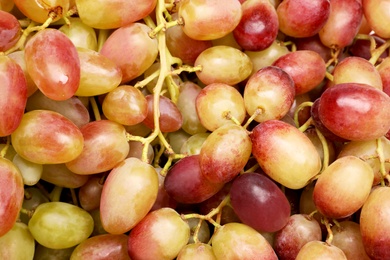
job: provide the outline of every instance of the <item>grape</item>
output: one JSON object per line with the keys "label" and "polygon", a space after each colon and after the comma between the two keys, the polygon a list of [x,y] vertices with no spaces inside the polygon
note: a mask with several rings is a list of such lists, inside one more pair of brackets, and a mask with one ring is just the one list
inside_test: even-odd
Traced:
{"label": "grape", "polygon": [[72,97],[66,100],[60,101],[56,101],[51,99],[47,97],[40,91],[36,91],[33,95],[28,98],[26,106],[26,111],[39,110],[49,110],[57,112],[61,114],[73,122],[76,126],[80,128],[86,124],[90,121],[90,117],[88,109],[85,107],[80,99],[76,97]]}
{"label": "grape", "polygon": [[321,83],[325,77],[326,69],[325,63],[322,57],[317,53],[313,51],[309,50],[300,50],[283,55],[273,63],[273,65],[281,68],[291,76],[294,81],[295,85],[296,95],[298,95],[306,93],[313,89]]}
{"label": "grape", "polygon": [[86,48],[92,50],[97,51],[97,36],[95,30],[81,21],[80,18],[71,18],[70,20],[71,24],[69,25],[66,24],[60,27],[58,30],[64,33],[73,43],[76,47]]}
{"label": "grape", "polygon": [[151,212],[134,227],[130,233],[128,243],[128,252],[131,259],[158,259],[165,260],[174,259],[179,253],[182,248],[187,244],[190,234],[190,229],[188,225],[180,216],[177,212],[170,208],[162,208]]}
{"label": "grape", "polygon": [[93,236],[82,242],[75,248],[70,257],[70,260],[92,259],[97,260],[103,260],[108,258],[115,259],[119,259],[123,260],[130,259],[127,250],[127,246],[128,236],[124,234],[112,235],[114,234],[103,234],[101,235]]}
{"label": "grape", "polygon": [[16,222],[13,226],[11,230],[4,235],[0,237],[0,259],[33,259],[35,250],[35,243],[34,239],[29,230],[26,224],[18,222]]}
{"label": "grape", "polygon": [[211,133],[197,133],[199,134],[195,134],[188,138],[182,146],[179,153],[189,155],[194,155],[199,154],[202,146],[204,142],[210,134]]}
{"label": "grape", "polygon": [[306,136],[296,128],[282,121],[276,120],[268,120],[256,126],[252,131],[251,138],[253,144],[252,153],[261,167],[267,175],[279,183],[291,189],[300,189],[307,185],[311,178],[320,172],[321,164],[320,157],[315,147],[308,137]]}
{"label": "grape", "polygon": [[210,229],[208,224],[204,220],[200,225],[200,227],[197,236],[199,242],[195,242],[194,239],[194,237],[195,231],[199,223],[200,219],[195,218],[191,218],[187,220],[187,222],[190,227],[190,237],[188,243],[190,244],[197,243],[201,242],[206,243],[210,240]]}
{"label": "grape", "polygon": [[333,73],[333,84],[349,83],[353,82],[354,83],[360,83],[369,85],[378,89],[382,91],[382,80],[380,75],[377,69],[370,62],[363,58],[357,57],[347,57],[338,63],[335,67]]}
{"label": "grape", "polygon": [[194,135],[199,133],[203,133],[207,131],[205,127],[203,127],[197,114],[196,109],[196,99],[197,95],[201,92],[202,88],[198,85],[189,81],[185,81],[182,86],[181,84],[180,93],[176,104],[181,113],[183,120],[182,129],[188,133]]}
{"label": "grape", "polygon": [[63,14],[66,14],[69,8],[70,0],[51,0],[43,2],[39,1],[35,1],[13,0],[16,6],[20,12],[24,14],[25,16],[38,23],[44,23],[48,18],[50,13],[55,12],[53,13],[57,14],[53,21],[57,21],[61,18]]}
{"label": "grape", "polygon": [[154,62],[158,53],[158,47],[157,40],[150,38],[148,34],[151,30],[149,27],[141,23],[132,23],[130,24],[116,29],[108,38],[104,43],[100,52],[102,54],[112,60],[122,71],[122,79],[121,83],[127,82],[143,74],[147,68],[149,68]]}
{"label": "grape", "polygon": [[390,127],[390,114],[387,112],[390,107],[390,97],[381,91],[368,85],[357,83],[343,83],[334,86],[325,90],[321,96],[318,106],[318,114],[321,121],[330,131],[339,136],[348,140],[360,141],[376,139],[386,134]]}
{"label": "grape", "polygon": [[12,59],[19,65],[23,72],[26,80],[27,86],[27,97],[29,97],[38,90],[37,86],[31,78],[27,71],[25,59],[24,51],[16,51],[9,54],[8,53],[8,57]]}
{"label": "grape", "polygon": [[211,133],[207,138],[203,144],[199,156],[199,160],[201,172],[210,182],[217,183],[227,183],[237,176],[247,163],[251,154],[252,147],[252,143],[245,129],[240,126],[231,123],[220,127]]}
{"label": "grape", "polygon": [[315,219],[308,216],[304,214],[295,214],[291,215],[286,225],[280,230],[275,234],[274,249],[280,259],[289,259],[294,260],[302,247],[307,243],[311,241],[322,241],[322,233],[321,228],[319,224]]}
{"label": "grape", "polygon": [[211,246],[207,244],[201,243],[198,243],[194,244],[189,244],[183,247],[177,257],[177,260],[190,260],[195,259],[210,260],[214,260],[218,259],[215,256]]}
{"label": "grape", "polygon": [[6,51],[16,44],[19,39],[21,35],[21,27],[16,17],[13,15],[5,11],[1,10],[0,11],[0,37],[1,35],[0,42],[0,52]]}
{"label": "grape", "polygon": [[[24,200],[23,201],[22,208],[28,210],[35,210],[40,204],[44,203],[49,202],[49,199],[43,194],[41,190],[35,187],[26,187],[25,190]],[[20,214],[19,218],[20,218],[21,222],[26,223],[27,225],[30,220],[29,216],[26,214]]]}
{"label": "grape", "polygon": [[230,124],[231,120],[226,117],[226,113],[230,113],[240,124],[244,121],[246,114],[244,99],[237,89],[229,85],[221,83],[214,83],[209,85],[208,85],[200,91],[196,98],[196,111],[202,125],[209,131],[213,131],[225,124]]}
{"label": "grape", "polygon": [[55,100],[65,100],[73,96],[79,87],[80,79],[80,60],[75,46],[66,35],[58,30],[49,28],[36,33],[27,43],[25,49],[25,58],[27,70],[32,79],[40,90],[48,97]]}
{"label": "grape", "polygon": [[135,158],[128,158],[116,166],[109,174],[104,184],[101,197],[100,209],[101,213],[101,219],[104,229],[111,234],[121,234],[130,230],[145,217],[153,205],[157,196],[159,183],[156,170],[150,165]]}
{"label": "grape", "polygon": [[238,44],[234,37],[233,32],[231,32],[226,35],[222,37],[215,39],[211,41],[213,46],[229,46],[235,48],[239,50],[242,50],[241,46]]}
{"label": "grape", "polygon": [[375,31],[375,33],[384,38],[390,38],[390,31],[389,29],[390,23],[389,21],[390,15],[388,11],[390,7],[390,4],[388,0],[380,0],[376,1],[368,0],[362,0],[364,14],[371,29]]}
{"label": "grape", "polygon": [[110,91],[106,96],[102,104],[102,109],[105,116],[109,119],[124,125],[135,125],[142,122],[146,118],[148,111],[148,104],[146,99],[142,92],[132,86],[126,85],[121,85]]}
{"label": "grape", "polygon": [[129,146],[127,142],[126,133],[124,126],[115,122],[108,120],[92,121],[84,126],[80,129],[84,139],[84,146],[79,156],[66,163],[66,167],[71,171],[77,174],[94,174],[104,172],[110,170],[117,165],[117,164],[125,159],[129,152]]}
{"label": "grape", "polygon": [[326,62],[332,58],[330,48],[324,45],[321,41],[318,34],[313,35],[315,36],[294,39],[294,42],[296,46],[297,50],[309,50],[317,52],[324,60]]}
{"label": "grape", "polygon": [[2,94],[0,100],[0,119],[1,123],[0,128],[0,136],[7,136],[14,132],[19,125],[22,119],[26,104],[27,100],[27,86],[26,79],[23,72],[21,68],[17,63],[7,56],[1,55],[0,58],[0,80],[2,83],[0,87],[0,90]]}
{"label": "grape", "polygon": [[289,51],[287,47],[277,41],[274,41],[270,46],[265,49],[261,51],[244,51],[245,54],[249,57],[252,62],[253,66],[253,69],[251,75],[255,74],[257,71],[263,68],[271,65],[280,57],[288,53],[289,53]]}
{"label": "grape", "polygon": [[[321,161],[325,160],[324,159],[324,152],[323,145],[319,137],[315,128],[310,128],[303,133],[309,138],[316,148],[319,155],[320,155]],[[325,138],[327,147],[328,147],[328,163],[332,163],[336,158],[336,154],[338,151],[336,153],[336,148],[334,143]]]}
{"label": "grape", "polygon": [[[175,103],[174,103],[168,98],[163,96],[159,96],[159,110],[160,114],[159,121],[159,125],[161,132],[174,132],[180,129],[183,123],[183,118],[180,111]],[[147,113],[145,118],[142,122],[148,127],[154,130],[154,94],[150,94],[145,97],[147,104]]]}
{"label": "grape", "polygon": [[179,11],[178,10],[179,17],[183,18],[184,22],[183,31],[191,38],[198,40],[211,40],[223,37],[224,36],[233,31],[240,21],[242,15],[242,11],[240,2],[236,0],[185,0],[180,2]]}
{"label": "grape", "polygon": [[332,244],[338,248],[342,249],[348,259],[357,259],[368,260],[370,259],[365,251],[362,240],[362,236],[360,232],[360,226],[358,223],[350,221],[343,221],[339,222],[339,226],[332,226],[333,237]]}
{"label": "grape", "polygon": [[[143,149],[145,145],[138,141],[129,141],[129,152],[126,158],[135,157],[135,158],[142,159],[142,155]],[[152,162],[154,158],[154,152],[153,147],[150,143],[148,151],[147,156],[149,162]]]}
{"label": "grape", "polygon": [[330,3],[330,12],[329,17],[324,25],[318,33],[322,43],[329,48],[333,48],[340,49],[352,44],[354,38],[358,32],[362,20],[363,14],[363,10],[361,0],[331,0]]}
{"label": "grape", "polygon": [[7,11],[5,12],[9,12],[13,9],[14,5],[14,0],[0,0],[0,10]]}
{"label": "grape", "polygon": [[255,259],[274,260],[278,259],[272,247],[262,235],[252,228],[244,224],[238,223],[228,223],[219,228],[214,234],[212,241],[212,248],[217,260],[218,259]]}
{"label": "grape", "polygon": [[303,0],[286,0],[281,3],[277,8],[277,14],[279,18],[279,30],[288,35],[294,37],[301,38],[306,37],[310,37],[317,34],[326,23],[330,15],[330,0]]}
{"label": "grape", "polygon": [[218,192],[223,187],[223,183],[212,183],[202,174],[199,159],[199,155],[192,155],[184,158],[177,162],[168,172],[164,181],[164,187],[169,196],[176,200],[178,202],[188,204],[200,203],[206,200]]}
{"label": "grape", "polygon": [[[340,147],[338,158],[350,155],[355,156],[361,158],[370,158],[370,159],[364,161],[369,164],[372,169],[374,173],[374,177],[373,186],[379,183],[383,175],[380,172],[380,162],[379,158],[371,158],[372,155],[376,154],[377,148],[377,140],[370,140],[366,141],[352,141],[347,143]],[[381,141],[385,158],[390,158],[390,141],[384,137],[379,138]],[[390,165],[385,163],[385,172],[390,172]]]}
{"label": "grape", "polygon": [[295,95],[295,89],[294,82],[288,74],[280,68],[272,66],[268,66],[258,71],[253,75],[249,79],[245,86],[243,97],[247,113],[253,115],[257,109],[261,109],[261,114],[255,117],[254,121],[261,122],[272,119],[280,119],[288,113],[293,103]]}
{"label": "grape", "polygon": [[390,239],[388,231],[390,226],[388,215],[390,203],[389,199],[390,189],[389,187],[376,187],[371,193],[361,209],[360,220],[360,230],[365,251],[371,259],[385,259],[389,258],[389,253],[388,246],[390,242]]}
{"label": "grape", "polygon": [[275,183],[274,183],[266,176],[256,173],[246,173],[234,179],[230,192],[232,206],[237,216],[241,219],[243,223],[259,231],[266,232],[275,232],[283,228],[288,223],[291,207],[286,197]]}
{"label": "grape", "polygon": [[38,243],[35,250],[34,259],[35,260],[69,260],[72,253],[75,247],[73,247],[62,249],[51,249],[39,244]]}
{"label": "grape", "polygon": [[121,82],[122,78],[122,72],[119,66],[110,59],[103,55],[93,50],[79,47],[77,51],[80,61],[80,72],[81,74],[80,83],[74,95],[81,96],[94,96],[104,94],[109,92],[118,87]]}
{"label": "grape", "polygon": [[390,79],[389,75],[390,67],[390,57],[386,58],[378,65],[377,70],[378,70],[381,77],[383,86],[383,90],[386,94],[390,96]]}
{"label": "grape", "polygon": [[178,154],[180,151],[185,142],[191,137],[191,135],[181,129],[177,130],[179,131],[172,132],[168,134],[167,139],[168,140],[173,151]]}
{"label": "grape", "polygon": [[322,172],[317,181],[314,188],[313,197],[314,202],[319,212],[325,216],[336,219],[340,219],[350,216],[363,206],[370,193],[374,177],[372,169],[367,163],[354,156],[345,156],[337,159],[328,167]]}
{"label": "grape", "polygon": [[39,205],[36,209],[28,224],[28,227],[35,240],[40,244],[46,247],[54,249],[65,249],[76,245],[87,239],[93,231],[93,220],[88,212],[74,205],[62,202],[47,202]]}
{"label": "grape", "polygon": [[[184,32],[182,26],[175,26],[167,29],[166,34],[166,39],[167,47],[172,55],[172,56],[180,58],[184,64],[194,65],[195,61],[199,54],[208,48],[212,47],[213,43],[210,41],[202,41],[193,39],[188,36]],[[172,19],[177,19],[177,13],[172,14]]]}
{"label": "grape", "polygon": [[[371,52],[371,42],[367,40],[361,39],[356,39],[352,45],[348,48],[349,52],[354,56],[360,57],[365,59],[368,60],[372,57]],[[375,35],[370,35],[374,40],[377,48],[381,46],[385,43],[385,40]],[[379,61],[388,57],[388,53],[384,52],[379,56]],[[367,33],[365,34],[370,34],[368,33]]]}
{"label": "grape", "polygon": [[23,200],[23,179],[21,174],[19,170],[12,162],[7,159],[0,157],[0,172],[1,176],[0,189],[0,237],[2,236],[12,229],[17,219],[22,206]]}
{"label": "grape", "polygon": [[101,219],[100,209],[99,208],[89,211],[89,212],[92,217],[94,221],[94,231],[93,229],[92,236],[94,236],[104,234],[108,234],[108,233],[104,228],[102,224]]}
{"label": "grape", "polygon": [[86,210],[89,211],[99,208],[102,190],[103,188],[102,177],[98,176],[91,176],[88,180],[84,185],[80,187],[78,194],[79,202],[81,207]]}
{"label": "grape", "polygon": [[41,179],[57,186],[68,188],[78,188],[84,185],[88,180],[89,176],[76,174],[71,171],[63,164],[44,164],[42,171]]}
{"label": "grape", "polygon": [[207,49],[200,53],[196,59],[194,65],[197,66],[201,66],[202,70],[196,72],[197,75],[201,82],[207,85],[214,83],[223,83],[229,85],[234,85],[239,83],[246,79],[251,74],[253,67],[251,60],[245,53],[235,48],[228,46],[215,46]]}
{"label": "grape", "polygon": [[265,0],[258,1],[256,0],[246,0],[242,5],[242,16],[240,22],[233,31],[234,38],[237,42],[244,50],[253,51],[261,51],[269,47],[273,43],[277,36],[279,27],[278,16],[274,7],[269,1]]}
{"label": "grape", "polygon": [[158,176],[159,184],[157,197],[150,211],[153,211],[161,208],[168,207],[174,209],[177,207],[178,203],[174,199],[169,196],[164,187],[164,185],[165,177],[160,174],[161,170],[161,168],[156,168],[157,173],[158,171]]}
{"label": "grape", "polygon": [[90,0],[76,0],[78,13],[82,21],[86,24],[94,28],[101,29],[111,29],[125,26],[148,16],[156,6],[157,0],[140,0],[130,1],[118,0],[114,2],[99,0],[100,1]]}
{"label": "grape", "polygon": [[296,260],[304,260],[309,259],[313,260],[328,259],[347,260],[347,258],[341,249],[333,245],[330,245],[324,242],[320,241],[310,241],[303,246],[299,252],[296,258]]}
{"label": "grape", "polygon": [[16,154],[13,159],[12,161],[15,165],[20,171],[22,175],[23,179],[23,183],[26,185],[31,186],[35,185],[40,179],[42,174],[43,168],[41,164],[37,164],[29,161]]}

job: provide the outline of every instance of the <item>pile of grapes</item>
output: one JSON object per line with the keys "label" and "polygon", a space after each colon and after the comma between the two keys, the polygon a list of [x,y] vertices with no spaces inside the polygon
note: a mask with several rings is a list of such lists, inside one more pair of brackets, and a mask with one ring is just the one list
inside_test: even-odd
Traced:
{"label": "pile of grapes", "polygon": [[390,0],[25,0],[0,0],[0,259],[131,259],[135,260],[206,259],[237,260],[248,259],[390,259]]}

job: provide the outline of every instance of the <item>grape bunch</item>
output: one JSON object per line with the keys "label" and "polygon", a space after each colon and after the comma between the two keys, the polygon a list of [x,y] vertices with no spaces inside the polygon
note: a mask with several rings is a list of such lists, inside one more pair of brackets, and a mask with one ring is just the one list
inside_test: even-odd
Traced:
{"label": "grape bunch", "polygon": [[0,259],[131,259],[135,260],[192,259],[390,259],[390,29],[390,0],[57,0],[45,1],[0,0]]}

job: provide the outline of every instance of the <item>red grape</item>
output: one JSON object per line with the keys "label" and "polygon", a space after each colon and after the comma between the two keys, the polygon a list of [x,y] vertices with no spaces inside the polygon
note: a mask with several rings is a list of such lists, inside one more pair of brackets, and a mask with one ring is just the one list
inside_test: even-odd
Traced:
{"label": "red grape", "polygon": [[16,44],[19,39],[21,35],[21,27],[17,19],[13,14],[0,10],[0,52],[3,52],[9,49]]}

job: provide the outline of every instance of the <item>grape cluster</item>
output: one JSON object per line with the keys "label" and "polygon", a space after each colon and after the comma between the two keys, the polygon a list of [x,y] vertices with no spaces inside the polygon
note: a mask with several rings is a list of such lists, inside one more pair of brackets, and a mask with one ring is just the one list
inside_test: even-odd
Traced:
{"label": "grape cluster", "polygon": [[0,0],[0,259],[168,259],[381,259],[390,259],[390,13],[390,0],[55,0],[45,1]]}

